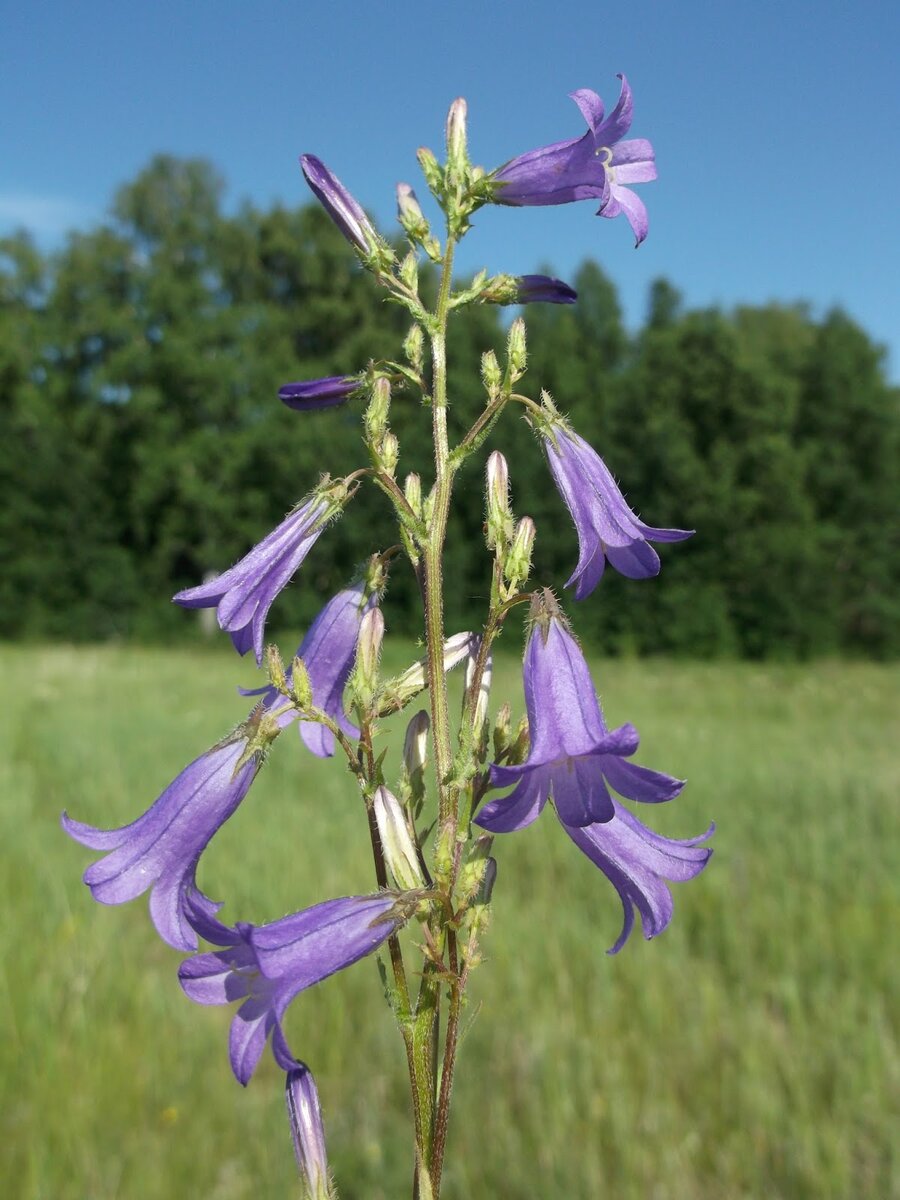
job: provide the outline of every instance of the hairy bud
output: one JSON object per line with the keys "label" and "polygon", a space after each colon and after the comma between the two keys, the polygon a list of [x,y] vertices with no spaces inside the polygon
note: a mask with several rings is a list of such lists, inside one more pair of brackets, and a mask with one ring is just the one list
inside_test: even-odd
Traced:
{"label": "hairy bud", "polygon": [[498,451],[493,451],[489,458],[486,469],[486,541],[489,549],[505,550],[512,538],[512,513],[509,500],[509,486],[508,467],[505,457]]}
{"label": "hairy bud", "polygon": [[510,382],[516,382],[525,372],[527,363],[526,330],[524,321],[521,317],[517,317],[510,326],[507,342],[507,354]]}
{"label": "hairy bud", "polygon": [[517,525],[510,549],[504,565],[504,575],[511,587],[516,588],[527,580],[531,570],[531,559],[536,530],[533,520],[526,516],[521,519]]}
{"label": "hairy bud", "polygon": [[490,398],[493,399],[499,393],[502,381],[502,372],[495,353],[491,350],[484,353],[481,362],[481,373],[483,382]]}
{"label": "hairy bud", "polygon": [[464,178],[467,165],[467,104],[464,98],[460,97],[453,101],[448,112],[446,128],[446,138],[449,170],[451,174],[460,180]]}
{"label": "hairy bud", "polygon": [[396,193],[397,197],[398,219],[402,227],[412,240],[420,243],[429,234],[429,226],[420,206],[413,188],[407,183],[402,182],[397,184]]}
{"label": "hairy bud", "polygon": [[383,377],[378,377],[372,385],[370,400],[364,418],[367,439],[372,446],[378,447],[387,428],[391,397],[391,388],[389,380]]}
{"label": "hairy bud", "polygon": [[375,791],[372,803],[386,864],[398,887],[407,891],[423,888],[425,883],[416,848],[402,808],[397,798],[385,786],[380,786]]}

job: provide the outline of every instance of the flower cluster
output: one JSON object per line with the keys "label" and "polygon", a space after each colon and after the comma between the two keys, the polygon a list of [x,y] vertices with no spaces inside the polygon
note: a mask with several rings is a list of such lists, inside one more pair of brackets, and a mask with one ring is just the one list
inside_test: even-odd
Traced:
{"label": "flower cluster", "polygon": [[[65,832],[101,855],[83,874],[95,900],[114,906],[149,892],[150,917],[162,940],[185,955],[177,976],[185,995],[200,1005],[238,1004],[228,1033],[231,1069],[246,1086],[268,1045],[283,1072],[292,1138],[306,1197],[333,1200],[318,1091],[308,1065],[293,1053],[285,1026],[288,1008],[300,993],[386,946],[391,963],[385,987],[405,1043],[416,1118],[416,1194],[438,1199],[461,1008],[469,974],[479,963],[497,872],[493,837],[523,829],[551,803],[566,834],[609,880],[623,904],[624,924],[610,954],[623,948],[638,912],[647,939],[664,931],[673,916],[670,885],[699,875],[712,852],[701,845],[714,831],[687,840],[664,837],[641,823],[624,803],[663,804],[680,795],[684,781],[632,761],[640,744],[634,725],[607,727],[586,660],[551,589],[526,590],[537,529],[531,517],[512,514],[508,462],[496,449],[487,462],[485,541],[492,560],[489,609],[479,633],[444,631],[444,548],[456,471],[483,444],[506,408],[521,405],[540,439],[552,478],[576,527],[580,555],[567,584],[579,602],[597,590],[607,564],[631,581],[654,577],[662,564],[652,544],[686,540],[692,531],[649,526],[631,509],[608,467],[542,392],[540,403],[517,390],[527,364],[525,324],[518,316],[509,327],[505,365],[492,350],[482,356],[485,408],[460,438],[448,419],[447,322],[454,310],[473,304],[574,304],[578,296],[567,283],[546,275],[479,274],[459,292],[451,288],[453,249],[480,205],[530,206],[595,199],[602,217],[625,215],[639,244],[647,236],[647,209],[629,186],[656,178],[653,148],[645,139],[625,139],[632,123],[632,91],[622,75],[621,94],[609,116],[593,90],[572,93],[589,129],[583,136],[528,151],[489,173],[468,161],[465,100],[454,100],[446,126],[446,163],[423,147],[417,157],[447,224],[442,247],[409,184],[397,188],[398,217],[410,247],[402,261],[343,183],[313,154],[300,159],[306,181],[361,263],[413,319],[399,360],[375,360],[342,373],[287,383],[277,393],[283,405],[303,413],[364,401],[363,429],[369,464],[336,481],[328,475],[261,541],[221,574],[173,597],[184,608],[212,608],[240,656],[251,650],[268,673],[264,686],[241,690],[255,705],[239,726],[188,765],[139,818],[116,829],[102,829],[62,815]],[[376,890],[322,901],[269,923],[227,922],[197,881],[204,850],[246,797],[280,733],[296,722],[304,748],[321,760],[343,754],[364,807],[375,871]],[[362,571],[322,606],[287,666],[265,637],[270,610],[328,528],[365,483],[392,506],[401,541],[368,557]],[[404,554],[420,588],[424,610],[425,655],[395,676],[382,677],[383,595],[392,562]],[[523,682],[526,716],[514,730],[508,702],[490,716],[493,642],[512,610],[529,603]],[[402,448],[389,423],[394,396],[417,390],[432,419],[434,484],[427,494],[417,470],[398,477]],[[388,753],[376,744],[382,723],[427,691],[430,706],[408,720],[400,765],[389,787]],[[436,304],[430,311],[418,287],[419,252],[442,268]],[[399,930],[415,919],[422,960],[412,989]],[[464,662],[462,707],[455,728],[445,675]],[[450,995],[446,1022],[439,1017],[443,994]],[[435,760],[432,788],[427,781],[429,755]]]}

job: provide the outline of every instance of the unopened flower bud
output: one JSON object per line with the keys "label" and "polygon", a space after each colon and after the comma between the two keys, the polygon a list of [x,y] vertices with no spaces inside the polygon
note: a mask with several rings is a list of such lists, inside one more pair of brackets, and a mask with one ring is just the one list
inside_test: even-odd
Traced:
{"label": "unopened flower bud", "polygon": [[286,691],[287,685],[284,664],[277,646],[271,644],[266,647],[265,654],[266,667],[270,682],[275,689],[280,692]]}
{"label": "unopened flower bud", "polygon": [[502,380],[502,372],[494,350],[489,350],[482,355],[481,366],[481,373],[485,388],[492,399],[499,391]]}
{"label": "unopened flower bud", "polygon": [[398,887],[409,892],[424,887],[425,883],[416,848],[399,801],[385,786],[378,786],[373,797],[373,808],[386,864]]}
{"label": "unopened flower bud", "polygon": [[399,457],[399,443],[396,435],[389,431],[383,437],[381,443],[379,456],[382,467],[389,475],[393,476]]}
{"label": "unopened flower bud", "polygon": [[[487,717],[487,702],[491,695],[491,678],[492,666],[491,655],[488,653],[479,683],[472,718],[472,730],[476,740]],[[466,666],[466,692],[470,689],[475,681],[475,665],[478,659],[481,642],[481,637],[472,639],[472,645],[469,649],[469,656]]]}
{"label": "unopened flower bud", "polygon": [[403,755],[404,765],[409,776],[422,775],[426,767],[428,754],[428,738],[430,727],[430,718],[428,712],[420,709],[411,719],[407,727],[404,742]]}
{"label": "unopened flower bud", "polygon": [[399,275],[402,282],[409,290],[415,293],[418,289],[418,261],[415,251],[410,251],[406,256],[400,266]]}
{"label": "unopened flower bud", "polygon": [[370,400],[364,418],[366,432],[369,443],[373,446],[378,446],[386,430],[391,400],[391,388],[389,380],[383,377],[378,377],[374,382],[371,388]]}
{"label": "unopened flower bud", "polygon": [[511,713],[509,702],[504,702],[495,718],[493,735],[494,751],[494,759],[499,760],[501,756],[506,750],[509,744]]}
{"label": "unopened flower bud", "polygon": [[526,516],[521,519],[516,527],[512,543],[504,565],[504,575],[511,586],[515,588],[528,579],[531,569],[531,559],[536,530],[533,520]]}
{"label": "unopened flower bud", "polygon": [[[387,682],[383,690],[384,702],[383,713],[400,710],[412,699],[427,686],[426,659],[421,658],[399,676]],[[452,669],[469,656],[472,639],[477,636],[469,632],[462,632],[452,636],[444,642],[443,667],[445,672]]]}
{"label": "unopened flower bud", "polygon": [[303,659],[298,656],[293,659],[291,670],[291,695],[297,706],[301,711],[309,709],[312,705],[312,688],[307,669]]}
{"label": "unopened flower bud", "polygon": [[379,606],[366,610],[360,623],[353,681],[353,688],[360,700],[365,704],[377,690],[380,657],[385,628],[383,615]]}
{"label": "unopened flower bud", "polygon": [[421,372],[423,365],[424,332],[421,326],[417,323],[412,325],[403,343],[403,351],[406,358],[414,370]]}
{"label": "unopened flower bud", "polygon": [[452,173],[461,178],[464,174],[467,164],[467,131],[466,127],[467,111],[467,105],[464,98],[460,97],[453,101],[448,112],[446,128],[446,137],[448,157],[448,164]]}
{"label": "unopened flower bud", "polygon": [[473,844],[459,874],[459,886],[460,894],[467,898],[473,897],[481,886],[493,841],[493,835],[487,836],[482,835],[477,838]]}
{"label": "unopened flower bud", "polygon": [[416,473],[410,473],[405,477],[404,484],[404,494],[412,510],[417,516],[421,516],[422,508],[422,498],[421,477]]}
{"label": "unopened flower bud", "polygon": [[313,1075],[303,1063],[288,1072],[286,1078],[286,1100],[296,1158],[308,1200],[331,1200],[334,1194],[329,1182],[329,1174],[319,1096]]}
{"label": "unopened flower bud", "polygon": [[443,181],[441,169],[436,157],[433,152],[425,147],[420,147],[417,152],[417,157],[428,187],[435,195],[440,196],[443,191]]}
{"label": "unopened flower bud", "polygon": [[508,765],[518,765],[525,761],[529,747],[529,726],[527,716],[523,716],[518,723],[515,735],[510,745],[507,761]]}
{"label": "unopened flower bud", "polygon": [[526,330],[524,321],[521,317],[517,317],[510,326],[507,342],[507,356],[510,376],[512,381],[519,379],[525,373],[527,362],[526,337]]}
{"label": "unopened flower bud", "polygon": [[508,467],[505,457],[498,451],[493,451],[488,460],[486,470],[486,541],[489,549],[505,549],[512,537],[512,514],[509,501],[509,486]]}
{"label": "unopened flower bud", "polygon": [[399,222],[411,239],[420,242],[428,235],[429,227],[413,189],[408,183],[402,182],[397,184],[396,190]]}
{"label": "unopened flower bud", "polygon": [[365,589],[367,597],[373,595],[380,596],[385,588],[387,577],[387,570],[385,561],[380,554],[373,554],[367,561],[365,567]]}

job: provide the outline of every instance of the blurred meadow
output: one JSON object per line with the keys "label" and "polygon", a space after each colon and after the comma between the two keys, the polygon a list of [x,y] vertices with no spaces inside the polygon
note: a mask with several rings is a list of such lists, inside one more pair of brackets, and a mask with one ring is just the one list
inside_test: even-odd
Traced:
{"label": "blurred meadow", "polygon": [[[549,809],[532,828],[495,843],[499,872],[485,968],[475,973],[452,1115],[446,1181],[447,1197],[702,1200],[900,1198],[897,1116],[900,1109],[900,896],[896,670],[880,664],[714,664],[595,658],[592,664],[610,722],[633,720],[643,733],[640,761],[689,778],[684,795],[653,817],[662,833],[688,837],[716,819],[715,856],[700,879],[675,889],[675,920],[660,940],[645,943],[637,932],[619,957],[606,958],[622,916],[613,889],[564,836]],[[296,1181],[279,1075],[268,1055],[245,1093],[230,1076],[226,1041],[230,1012],[193,1006],[176,984],[179,957],[155,936],[142,899],[114,911],[93,903],[79,876],[93,855],[64,838],[57,821],[63,807],[82,820],[113,826],[138,816],[181,767],[247,712],[233,686],[253,680],[218,641],[213,649],[3,647],[2,685],[3,1001],[1,1177],[9,1200],[159,1200],[193,1196],[222,1200],[295,1195]],[[203,857],[200,883],[213,897],[226,897],[225,919],[269,920],[314,901],[373,887],[366,828],[350,775],[307,754],[290,730],[279,741],[252,792]],[[298,998],[289,1015],[289,1035],[319,1079],[331,1159],[343,1200],[393,1200],[409,1191],[411,1152],[403,1047],[384,1003],[375,962],[365,961]],[[495,670],[495,694],[521,696],[513,637]],[[393,646],[391,665],[401,666],[415,651]],[[402,736],[402,723],[385,729],[386,742]]]}

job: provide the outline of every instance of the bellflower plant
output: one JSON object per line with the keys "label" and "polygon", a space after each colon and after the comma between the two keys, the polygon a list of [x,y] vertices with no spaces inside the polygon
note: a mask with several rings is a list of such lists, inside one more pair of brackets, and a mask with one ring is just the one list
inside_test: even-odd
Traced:
{"label": "bellflower plant", "polygon": [[[301,167],[312,192],[348,241],[362,268],[411,321],[401,345],[354,374],[307,378],[282,386],[278,399],[298,411],[326,410],[360,398],[365,463],[335,482],[327,474],[270,534],[219,577],[173,597],[184,608],[213,607],[240,655],[251,649],[266,672],[249,719],[189,765],[138,820],[111,831],[62,816],[68,834],[103,855],[85,870],[85,882],[100,903],[119,904],[150,890],[150,918],[164,941],[186,954],[177,976],[186,996],[202,1005],[237,1004],[228,1035],[232,1073],[248,1084],[268,1043],[284,1081],[291,1135],[306,1200],[336,1200],[338,1192],[327,1163],[318,1086],[302,1057],[290,1006],[301,992],[371,955],[382,957],[382,982],[404,1051],[411,1095],[413,1200],[440,1200],[460,1031],[471,973],[482,964],[504,836],[533,822],[549,802],[568,836],[614,885],[625,922],[611,953],[623,947],[639,913],[645,938],[660,934],[672,920],[671,884],[695,878],[709,861],[708,836],[676,840],[639,823],[626,803],[659,804],[679,795],[683,781],[632,761],[640,740],[633,724],[607,728],[586,658],[550,588],[530,582],[538,525],[512,509],[510,463],[494,445],[485,463],[485,613],[475,630],[445,629],[446,543],[458,471],[482,451],[506,414],[518,410],[540,436],[551,474],[576,525],[581,553],[570,582],[580,600],[597,590],[607,560],[625,577],[642,580],[659,572],[659,559],[650,543],[682,540],[690,531],[647,526],[633,513],[603,461],[558,412],[547,394],[526,395],[527,330],[521,315],[510,322],[505,351],[482,354],[483,405],[469,425],[450,406],[446,334],[457,311],[476,305],[574,304],[576,291],[552,276],[482,271],[462,285],[454,284],[454,251],[482,205],[550,205],[591,198],[606,218],[625,213],[639,243],[647,234],[646,210],[629,185],[656,178],[651,143],[629,138],[632,93],[623,76],[620,98],[608,117],[596,92],[572,93],[589,127],[584,136],[527,152],[490,171],[471,163],[465,100],[454,99],[447,118],[445,159],[422,147],[416,156],[444,226],[434,230],[410,183],[397,185],[397,217],[407,245],[402,257],[320,158],[304,153]],[[356,803],[371,846],[374,882],[366,893],[322,901],[262,925],[240,912],[227,921],[197,883],[198,862],[206,846],[243,800],[281,730],[296,721],[307,750],[348,767],[347,803]],[[361,488],[389,509],[398,529],[395,545],[360,551],[364,566],[354,581],[326,600],[287,665],[264,637],[269,609],[333,521]],[[421,657],[391,675],[382,665],[382,647],[390,620],[389,575],[408,569],[422,598]],[[492,706],[494,642],[521,605],[529,605],[523,672],[525,716],[514,721],[514,696]],[[430,420],[431,463],[419,463],[390,426],[395,404]],[[303,842],[295,858],[299,875],[313,879],[318,848]],[[446,675],[464,662],[460,707],[451,706]],[[377,740],[397,720],[402,754],[395,757]],[[438,267],[437,290],[418,287],[422,259]],[[259,814],[259,838],[282,836],[270,813]],[[301,780],[295,811],[319,802]],[[331,443],[314,421],[325,467]]]}

